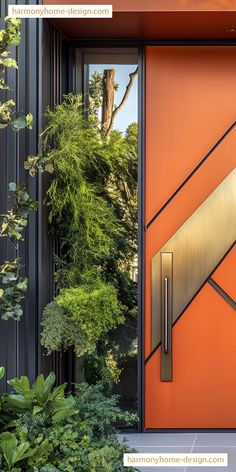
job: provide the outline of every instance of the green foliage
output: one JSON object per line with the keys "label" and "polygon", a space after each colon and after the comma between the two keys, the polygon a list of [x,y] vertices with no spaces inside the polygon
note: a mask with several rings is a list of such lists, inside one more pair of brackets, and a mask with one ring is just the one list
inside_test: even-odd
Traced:
{"label": "green foliage", "polygon": [[[4,75],[7,68],[13,68],[18,69],[17,61],[9,57],[10,53],[8,50],[8,46],[16,46],[20,43],[21,35],[20,31],[21,23],[21,19],[11,18],[5,18],[6,24],[6,28],[0,31],[0,89],[9,90],[9,85],[5,82]],[[12,100],[8,100],[2,104],[0,101],[0,129],[9,126],[11,127],[13,131],[19,131],[20,129],[27,128],[31,129],[33,122],[33,117],[30,113],[26,115],[12,111],[16,103]]]}
{"label": "green foliage", "polygon": [[137,420],[137,415],[123,411],[117,406],[119,398],[115,395],[104,396],[104,388],[101,382],[92,386],[85,383],[80,384],[76,384],[76,404],[82,424],[82,428],[88,436],[94,435],[98,440],[102,437],[109,437],[114,434],[116,436],[117,431],[115,426],[119,423],[128,426],[132,426]]}
{"label": "green foliage", "polygon": [[[5,127],[10,126],[13,131],[17,132],[25,128],[32,129],[33,121],[33,117],[31,113],[29,113],[26,115],[21,114],[14,111],[13,108],[15,106],[15,102],[12,100],[7,100],[6,102],[2,103],[0,103],[0,129],[7,128]],[[4,88],[2,87],[1,86],[1,77],[0,79],[0,88]]]}
{"label": "green foliage", "polygon": [[41,172],[42,173],[46,171],[52,174],[54,171],[53,165],[48,162],[44,159],[42,155],[34,156],[29,155],[31,156],[28,156],[24,163],[24,169],[28,171],[30,176],[33,177],[35,176],[37,172]]}
{"label": "green foliage", "polygon": [[102,282],[98,277],[92,282],[62,290],[52,303],[46,306],[43,317],[42,326],[42,344],[49,352],[60,349],[62,344],[65,348],[73,345],[77,356],[81,356],[86,352],[91,352],[95,350],[96,346],[96,342],[107,334],[107,332],[119,324],[124,322],[124,318],[122,312],[124,308],[119,302],[117,298],[117,291],[111,284]]}
{"label": "green foliage", "polygon": [[23,315],[23,311],[21,305],[22,300],[24,299],[28,284],[28,278],[19,276],[20,263],[20,259],[16,258],[16,259],[10,262],[6,262],[0,266],[0,278],[3,288],[0,289],[0,310],[2,313],[1,318],[5,320],[12,318],[15,320],[19,321]]}
{"label": "green foliage", "polygon": [[4,56],[5,54],[6,49],[11,45],[16,46],[20,43],[21,35],[20,30],[21,24],[21,20],[19,19],[7,17],[6,16],[5,20],[7,27],[3,30],[0,31],[0,54]]}
{"label": "green foliage", "polygon": [[[98,376],[110,390],[112,383],[117,382],[120,373],[113,347],[105,339],[105,334],[124,322],[124,316],[129,317],[135,316],[136,308],[136,285],[130,278],[130,271],[137,248],[137,141],[138,129],[135,123],[129,126],[124,137],[119,131],[113,131],[109,140],[103,140],[99,131],[97,110],[101,103],[102,76],[95,75],[90,83],[90,92],[95,108],[88,118],[84,118],[82,99],[80,95],[66,95],[62,104],[57,105],[53,111],[48,109],[46,116],[49,124],[42,134],[42,154],[38,156],[29,156],[25,163],[25,168],[33,177],[37,171],[54,173],[47,195],[46,202],[49,208],[49,221],[52,235],[58,239],[60,250],[55,259],[56,268],[55,277],[57,298],[45,307],[42,323],[42,345],[50,352],[73,346],[78,356],[95,352]],[[99,350],[96,349],[99,342]]]}
{"label": "green foliage", "polygon": [[66,349],[73,344],[74,338],[76,334],[74,323],[69,322],[68,318],[65,313],[63,308],[59,306],[54,300],[44,307],[42,322],[41,343],[47,350],[49,355],[52,351],[59,351],[62,345]]}
{"label": "green foliage", "polygon": [[[27,290],[28,281],[26,277],[21,277],[19,273],[21,266],[19,257],[10,262],[6,262],[0,266],[0,281],[2,286],[0,289],[0,308],[2,319],[7,320],[10,318],[17,320],[21,319],[23,312],[21,304]],[[17,250],[19,242],[23,240],[23,231],[27,225],[28,214],[31,209],[35,210],[37,205],[30,198],[24,185],[18,186],[14,183],[10,183],[9,188],[11,203],[11,208],[6,214],[2,215],[3,221],[0,230],[0,237],[7,237],[13,244]],[[9,46],[18,46],[21,36],[20,30],[21,24],[21,20],[14,18],[5,18],[6,24],[6,28],[0,31],[0,89],[9,90],[9,86],[5,81],[5,73],[7,68],[13,68],[18,69],[17,62],[10,57]],[[0,104],[0,129],[10,126],[13,131],[17,132],[25,128],[32,129],[33,117],[30,113],[25,115],[14,111],[15,104],[13,100],[8,100]]]}
{"label": "green foliage", "polygon": [[89,105],[90,113],[94,114],[98,117],[98,112],[102,105],[103,97],[102,99],[103,78],[102,74],[99,73],[95,71],[92,75],[90,80],[89,81]]}
{"label": "green foliage", "polygon": [[[55,178],[48,192],[48,196],[50,200],[50,220],[52,224],[53,231],[60,236],[62,244],[66,249],[70,247],[70,260],[78,262],[82,270],[89,268],[90,264],[107,259],[114,249],[115,238],[121,236],[122,229],[115,216],[112,208],[105,199],[96,192],[96,187],[82,182],[78,187],[75,183],[67,187],[63,186],[58,187],[59,182]],[[62,227],[64,231],[59,233],[58,228]]]}
{"label": "green foliage", "polygon": [[28,377],[24,376],[10,380],[7,384],[11,385],[16,393],[10,394],[6,394],[4,397],[5,402],[8,407],[16,411],[26,410],[30,410],[33,416],[40,413],[45,409],[47,409],[47,414],[51,416],[52,423],[55,423],[71,416],[77,413],[75,406],[75,401],[73,397],[65,397],[65,390],[66,384],[63,384],[58,387],[53,388],[55,381],[55,375],[52,371],[45,380],[43,374],[38,375],[35,382],[31,388]]}
{"label": "green foliage", "polygon": [[124,137],[121,132],[116,130],[111,133],[109,141],[104,143],[105,151],[109,162],[110,172],[106,184],[107,191],[111,199],[118,208],[119,213],[126,224],[126,233],[134,254],[137,250],[137,170],[138,162],[137,158],[138,154],[138,126],[136,123],[132,123],[127,129]]}
{"label": "green foliage", "polygon": [[[131,195],[136,187],[137,167],[134,154],[136,150],[130,143],[128,136],[123,138],[121,134],[116,132],[109,143],[103,141],[100,134],[95,125],[93,115],[86,121],[83,116],[81,96],[73,95],[64,96],[64,102],[56,107],[54,111],[48,110],[47,117],[49,123],[42,136],[43,150],[43,155],[36,157],[30,156],[24,165],[34,175],[37,169],[44,171],[47,165],[49,171],[54,172],[54,177],[48,191],[47,201],[52,234],[60,239],[62,254],[66,261],[67,269],[68,263],[77,265],[81,273],[92,266],[105,264],[107,260],[117,254],[120,260],[127,261],[134,250],[134,234],[128,213],[132,200]],[[122,161],[129,170],[129,176],[124,168],[121,173]],[[119,174],[120,190],[114,190],[118,180]],[[137,127],[133,126],[135,137]],[[119,169],[117,165],[119,160]],[[131,180],[131,189],[129,190]]]}
{"label": "green foliage", "polygon": [[[107,471],[112,472],[132,472],[133,468],[124,468],[122,464],[123,452],[129,452],[127,445],[118,441],[115,423],[132,424],[137,420],[136,416],[125,412],[121,412],[117,405],[117,399],[114,395],[108,398],[104,396],[101,385],[93,387],[84,384],[78,385],[75,397],[64,395],[65,384],[53,389],[54,375],[50,374],[46,380],[40,374],[31,389],[28,377],[17,378],[9,382],[17,393],[4,395],[4,402],[3,407],[9,415],[5,420],[0,437],[0,458],[1,470],[13,472],[99,472]],[[55,408],[60,413],[55,421]]]}
{"label": "green foliage", "polygon": [[7,127],[11,122],[12,111],[12,107],[16,106],[15,105],[15,103],[13,100],[9,100],[3,103],[0,103],[0,129]]}
{"label": "green foliage", "polygon": [[26,114],[28,115],[23,115],[23,114],[18,112],[14,112],[11,117],[11,121],[10,124],[13,131],[17,132],[25,128],[32,129],[33,121],[33,115],[30,113]]}
{"label": "green foliage", "polygon": [[[0,310],[2,313],[2,319],[6,320],[10,318],[17,320],[21,319],[23,312],[21,305],[22,300],[24,300],[26,291],[27,291],[28,281],[26,277],[21,277],[19,274],[21,266],[20,259],[18,258],[10,262],[6,262],[0,266],[0,279],[2,286],[0,290]],[[37,208],[37,203],[31,200],[24,185],[18,186],[13,182],[9,184],[9,190],[11,202],[11,208],[6,214],[2,215],[3,219],[2,225],[0,231],[0,237],[7,237],[12,243],[17,250],[19,241],[24,240],[22,233],[26,227],[29,211]]]}
{"label": "green foliage", "polygon": [[[21,20],[13,18],[5,18],[6,24],[6,28],[0,31],[0,72],[1,76],[5,71],[5,68],[10,67],[17,68],[17,63],[13,59],[9,58],[9,53],[7,49],[11,45],[18,45],[20,41],[20,32]],[[6,90],[10,88],[6,83],[3,77],[0,77],[0,89],[4,89]],[[13,105],[9,103],[5,106],[10,108]],[[0,107],[0,118],[1,116],[1,105]],[[13,103],[14,106],[14,101]]]}
{"label": "green foliage", "polygon": [[11,209],[7,213],[3,215],[3,221],[0,233],[0,237],[8,237],[15,247],[17,249],[18,242],[23,239],[22,231],[26,228],[27,224],[27,220],[30,210],[35,210],[37,207],[37,203],[29,198],[29,194],[27,193],[25,185],[17,186],[13,182],[9,184],[9,190],[11,201]]}
{"label": "green foliage", "polygon": [[106,346],[105,350],[103,344],[103,348],[100,353],[98,348],[91,354],[86,356],[85,363],[85,375],[86,381],[90,384],[95,384],[100,381],[101,381],[104,388],[106,392],[110,394],[114,385],[119,383],[120,378],[121,370],[118,365],[119,351],[119,347],[116,345],[112,345],[112,347]]}
{"label": "green foliage", "polygon": [[[117,131],[112,132],[109,140],[103,140],[98,125],[98,117],[94,110],[85,120],[81,95],[66,95],[62,104],[57,105],[53,111],[48,109],[46,116],[48,124],[42,135],[42,154],[38,156],[29,156],[25,163],[25,167],[33,177],[37,171],[43,172],[46,170],[54,174],[45,200],[49,209],[50,230],[53,237],[57,238],[60,251],[55,257],[55,265],[56,299],[45,307],[42,323],[42,345],[50,352],[73,346],[77,355],[96,352],[96,377],[103,380],[109,390],[113,382],[117,382],[120,373],[113,347],[105,340],[105,334],[124,322],[125,317],[135,316],[136,308],[136,285],[130,278],[130,271],[137,248],[137,137],[138,129],[136,124],[130,125],[125,135]],[[100,102],[96,102],[95,93],[99,97],[102,85],[101,77],[97,76],[90,85],[96,110]],[[99,350],[96,349],[99,342]]]}
{"label": "green foliage", "polygon": [[48,125],[42,135],[42,155],[36,157],[30,156],[24,165],[32,176],[38,171],[44,172],[46,168],[54,174],[47,195],[46,202],[49,208],[49,220],[52,235],[58,239],[60,251],[55,258],[56,269],[55,276],[57,297],[44,310],[42,325],[42,345],[50,352],[73,345],[78,356],[95,351],[98,342],[104,342],[104,354],[100,371],[101,377],[107,385],[118,380],[119,369],[109,347],[105,347],[105,334],[118,325],[124,322],[124,315],[134,311],[136,303],[136,286],[130,279],[129,271],[136,250],[137,214],[137,125],[131,125],[124,136],[117,131],[112,133],[110,140],[103,140],[98,129],[95,114],[90,114],[88,119],[84,118],[82,100],[81,96],[71,94],[64,97],[63,103],[56,106],[54,110],[47,110]]}
{"label": "green foliage", "polygon": [[[49,208],[49,220],[51,224],[51,229],[54,236],[59,236],[65,258],[69,254],[70,262],[79,265],[81,271],[85,270],[107,258],[116,248],[116,242],[122,237],[124,230],[115,212],[114,206],[104,193],[104,184],[105,174],[109,169],[103,153],[103,146],[100,135],[96,129],[92,120],[87,121],[83,118],[81,97],[69,95],[62,104],[57,106],[55,112],[48,111],[47,116],[50,123],[43,135],[45,162],[52,165],[54,170],[54,178],[48,191],[47,201]],[[49,146],[53,140],[53,149]]]}
{"label": "green foliage", "polygon": [[3,456],[8,467],[8,470],[12,472],[20,472],[21,468],[14,467],[18,462],[30,456],[32,452],[29,449],[30,445],[28,441],[26,442],[21,442],[18,446],[18,441],[16,437],[13,433],[5,432],[0,435],[0,449],[2,450]]}

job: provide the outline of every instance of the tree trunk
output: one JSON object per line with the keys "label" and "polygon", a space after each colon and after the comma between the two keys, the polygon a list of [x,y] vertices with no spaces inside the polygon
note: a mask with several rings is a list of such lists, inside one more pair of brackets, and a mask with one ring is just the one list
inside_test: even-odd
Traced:
{"label": "tree trunk", "polygon": [[103,92],[102,115],[102,131],[105,136],[107,136],[106,135],[111,123],[112,116],[114,105],[114,100],[115,84],[114,80],[115,74],[115,69],[106,69],[105,71],[104,69],[103,82]]}

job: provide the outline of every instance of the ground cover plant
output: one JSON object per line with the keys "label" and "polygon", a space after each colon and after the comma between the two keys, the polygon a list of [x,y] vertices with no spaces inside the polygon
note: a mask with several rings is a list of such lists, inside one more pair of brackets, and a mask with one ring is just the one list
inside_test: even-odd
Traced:
{"label": "ground cover plant", "polygon": [[126,444],[118,441],[114,424],[118,421],[126,422],[126,424],[132,424],[136,418],[135,415],[121,411],[117,406],[117,399],[114,395],[108,398],[104,395],[102,385],[90,386],[84,383],[76,386],[75,396],[65,394],[66,384],[54,387],[56,374],[52,373],[45,379],[42,374],[37,377],[35,383],[31,386],[27,377],[16,378],[8,382],[14,392],[1,396],[0,425],[0,471],[13,472],[113,472],[132,471],[136,469],[123,467],[123,453],[130,451]]}

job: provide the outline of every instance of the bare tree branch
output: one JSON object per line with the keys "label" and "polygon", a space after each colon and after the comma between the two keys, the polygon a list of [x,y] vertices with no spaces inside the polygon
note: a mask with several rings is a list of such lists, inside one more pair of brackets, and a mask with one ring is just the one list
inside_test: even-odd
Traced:
{"label": "bare tree branch", "polygon": [[126,89],[122,99],[120,103],[114,110],[111,115],[110,123],[109,126],[106,131],[105,134],[106,137],[109,137],[113,127],[114,121],[117,115],[121,109],[125,104],[127,100],[132,87],[138,73],[138,66],[135,71],[129,74],[130,79],[126,87]]}

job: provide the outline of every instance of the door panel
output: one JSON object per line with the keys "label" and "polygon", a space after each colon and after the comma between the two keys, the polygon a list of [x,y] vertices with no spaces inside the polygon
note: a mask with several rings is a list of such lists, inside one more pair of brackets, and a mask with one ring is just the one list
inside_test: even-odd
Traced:
{"label": "door panel", "polygon": [[[151,266],[157,252],[168,247],[167,242],[177,234],[180,239],[181,231],[211,196],[231,176],[236,163],[236,89],[234,83],[236,75],[235,47],[180,46],[168,47],[151,46],[146,48],[146,177],[145,203],[146,209],[145,260],[145,428],[185,428],[236,427],[236,375],[233,371],[236,360],[235,266],[236,250],[233,246],[228,254],[220,254],[214,259],[214,238],[203,237],[207,224],[208,216],[203,227],[194,229],[201,232],[196,245],[205,245],[206,257],[215,261],[209,272],[204,272],[200,257],[201,247],[195,250],[188,272],[188,279],[178,284],[182,291],[187,289],[192,274],[205,273],[201,284],[195,287],[193,295],[178,320],[174,322],[176,293],[170,288],[165,292],[159,279],[153,285]],[[163,381],[163,369],[165,329],[167,316],[172,319],[172,374]],[[227,225],[220,224],[221,218],[217,219],[219,227],[213,231],[221,238],[231,234],[230,246],[236,237],[236,221],[233,215]],[[181,265],[186,266],[184,244],[180,253],[171,252],[173,268],[169,272],[170,281],[178,264],[182,272],[177,277],[184,277]],[[157,324],[156,304],[161,314]],[[173,308],[166,309],[167,300]],[[232,204],[234,191],[234,185],[230,191],[232,195]],[[225,405],[218,407],[224,400],[225,387]],[[153,298],[158,302],[152,307]],[[225,246],[225,253],[230,248]],[[173,287],[177,286],[173,280]],[[170,359],[171,348],[168,355]]]}
{"label": "door panel", "polygon": [[234,48],[230,46],[208,46],[171,46],[159,47],[151,46],[146,48],[146,147],[146,176],[149,184],[146,188],[146,225],[157,212],[234,122],[236,118],[236,98],[235,87],[236,65]]}
{"label": "door panel", "polygon": [[[151,353],[151,264],[152,258],[170,238],[210,195],[235,167],[235,154],[231,151],[236,149],[236,126],[232,130],[198,170],[192,176],[168,204],[148,228],[145,235],[146,245],[145,243],[146,253],[145,262],[146,266],[145,285],[145,358]],[[149,181],[147,175],[146,186],[149,189]]]}
{"label": "door panel", "polygon": [[185,313],[173,327],[173,382],[160,382],[160,347],[146,365],[146,388],[145,392],[146,404],[146,419],[145,424],[146,428],[235,428],[236,422],[236,400],[235,396],[236,386],[236,371],[235,367],[236,353],[236,319],[235,312],[209,284],[207,283],[188,308]]}

